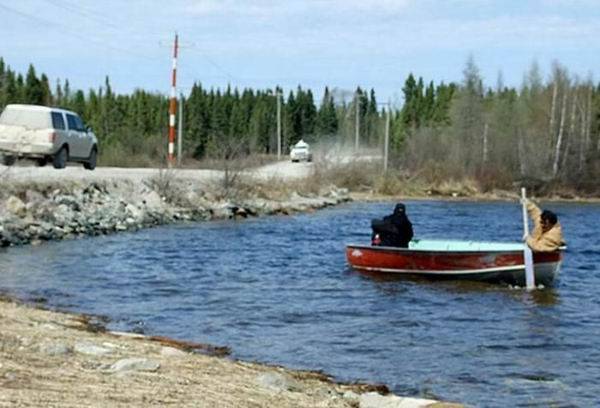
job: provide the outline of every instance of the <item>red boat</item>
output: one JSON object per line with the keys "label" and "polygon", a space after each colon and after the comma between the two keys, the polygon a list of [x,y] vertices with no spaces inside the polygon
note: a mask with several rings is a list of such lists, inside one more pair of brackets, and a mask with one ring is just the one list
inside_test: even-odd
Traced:
{"label": "red boat", "polygon": [[[421,275],[436,278],[464,279],[490,281],[500,281],[520,285],[525,284],[524,243],[514,243],[426,240],[412,240],[407,248],[400,248],[364,245],[347,245],[346,252],[348,263],[355,269],[367,271],[398,274]],[[559,272],[564,248],[553,252],[533,252],[535,283],[547,286],[552,284]]]}

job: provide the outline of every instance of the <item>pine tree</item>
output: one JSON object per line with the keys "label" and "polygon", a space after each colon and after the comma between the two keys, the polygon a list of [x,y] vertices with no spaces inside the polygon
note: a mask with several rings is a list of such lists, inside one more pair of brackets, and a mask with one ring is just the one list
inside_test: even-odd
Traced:
{"label": "pine tree", "polygon": [[287,147],[291,146],[300,140],[300,135],[298,132],[299,125],[297,123],[297,106],[296,99],[293,92],[290,91],[287,101],[283,106],[283,126],[282,149],[287,150]]}
{"label": "pine tree", "polygon": [[45,74],[42,74],[40,80],[40,85],[42,93],[42,104],[46,106],[52,106],[54,102],[48,78]]}
{"label": "pine tree", "polygon": [[375,92],[373,88],[371,88],[370,93],[370,95],[368,107],[368,115],[378,115],[377,101],[376,99]]}
{"label": "pine tree", "polygon": [[338,121],[336,113],[336,109],[334,103],[333,98],[330,93],[328,87],[325,87],[323,98],[317,116],[317,123],[316,121],[317,132],[322,135],[333,135],[337,132],[338,128]]}
{"label": "pine tree", "polygon": [[3,109],[6,104],[6,77],[5,79],[6,73],[6,67],[4,61],[2,57],[0,57],[0,110]]}
{"label": "pine tree", "polygon": [[63,103],[63,98],[64,98],[62,89],[60,79],[57,79],[55,91],[54,96],[54,104],[58,107],[62,107]]}
{"label": "pine tree", "polygon": [[208,139],[210,127],[210,110],[208,102],[208,95],[201,85],[195,83],[192,88],[190,95],[184,105],[185,109],[185,140],[192,144],[193,157],[202,158],[206,151],[206,146]]}
{"label": "pine tree", "polygon": [[32,64],[30,64],[27,73],[25,81],[25,99],[26,103],[40,105],[44,104],[44,92],[42,88],[42,84],[36,75],[35,70]]}
{"label": "pine tree", "polygon": [[65,80],[65,81],[63,94],[65,103],[64,101],[66,107],[70,107],[71,105],[71,98],[72,98],[70,86],[68,79]]}
{"label": "pine tree", "polygon": [[259,92],[257,95],[257,100],[252,113],[249,123],[249,133],[256,146],[257,151],[269,153],[277,150],[275,138],[276,134],[274,125],[276,120],[274,112],[272,108],[273,102],[273,96],[271,93],[263,94]]}
{"label": "pine tree", "polygon": [[5,78],[3,86],[4,100],[4,105],[20,102],[19,97],[19,93],[17,80],[14,73],[9,68],[5,74]]}
{"label": "pine tree", "polygon": [[451,124],[450,115],[450,109],[456,86],[455,84],[445,85],[443,82],[436,87],[435,96],[435,100],[432,115],[432,122],[434,126],[446,126]]}
{"label": "pine tree", "polygon": [[412,73],[410,73],[406,80],[403,88],[404,100],[404,104],[401,113],[401,120],[405,129],[410,129],[414,130],[420,127],[420,119],[419,111],[421,103],[421,95],[416,81]]}
{"label": "pine tree", "polygon": [[423,118],[423,122],[428,126],[432,126],[434,117],[435,107],[435,95],[434,84],[431,80],[425,91],[425,96],[424,96],[422,112]]}
{"label": "pine tree", "polygon": [[312,91],[310,90],[303,91],[299,86],[298,91],[298,99],[300,107],[300,127],[299,131],[303,138],[308,140],[312,140],[315,132],[316,126],[317,111],[314,102]]}
{"label": "pine tree", "polygon": [[228,134],[229,138],[239,140],[241,145],[244,143],[244,140],[247,136],[246,129],[247,123],[246,116],[244,110],[240,101],[238,100],[233,104],[230,120],[229,118],[230,128]]}
{"label": "pine tree", "polygon": [[30,103],[27,98],[25,82],[23,77],[20,73],[16,76],[15,87],[16,91],[15,94],[15,98],[14,102],[17,103]]}
{"label": "pine tree", "polygon": [[73,98],[71,109],[82,117],[89,122],[89,116],[86,116],[86,113],[91,110],[86,109],[86,104],[84,92],[80,90],[77,90]]}
{"label": "pine tree", "polygon": [[365,138],[368,145],[373,146],[378,144],[379,140],[379,135],[378,130],[380,127],[380,119],[378,110],[378,106],[374,89],[372,88],[370,91],[369,97],[368,106],[365,118]]}

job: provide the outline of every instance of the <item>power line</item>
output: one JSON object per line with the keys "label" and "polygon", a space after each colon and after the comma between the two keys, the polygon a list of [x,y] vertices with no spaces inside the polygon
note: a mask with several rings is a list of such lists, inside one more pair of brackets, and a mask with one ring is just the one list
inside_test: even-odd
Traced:
{"label": "power line", "polygon": [[[79,5],[63,0],[39,0],[50,3],[56,7],[81,16],[102,26],[104,30],[107,26],[120,34],[124,33],[129,38],[136,37],[141,38],[139,31],[132,30],[127,24],[118,24],[113,22],[113,18],[79,6]],[[143,41],[147,42],[147,35],[143,35]]]}
{"label": "power line", "polygon": [[58,0],[44,0],[44,1],[52,4],[57,7],[79,15],[97,22],[104,26],[108,26],[116,29],[121,30],[123,27],[117,25],[110,22],[107,17],[100,15],[96,13],[92,13],[70,3]]}
{"label": "power line", "polygon": [[209,64],[216,68],[218,70],[222,72],[229,80],[234,81],[239,81],[239,78],[237,78],[232,75],[225,69],[217,63],[210,58],[205,52],[194,44],[193,44],[188,48],[190,49],[197,52],[203,56]]}
{"label": "power line", "polygon": [[[57,7],[70,12],[75,13],[103,25],[108,26],[114,29],[121,30],[124,28],[114,24],[109,21],[107,17],[97,13],[86,10],[79,6],[62,0],[42,0],[52,4]],[[235,77],[219,64],[215,61],[205,52],[194,44],[187,45],[183,44],[179,47],[182,48],[190,49],[201,54],[207,62],[227,77],[231,82],[238,79]]]}
{"label": "power line", "polygon": [[32,15],[2,4],[0,4],[0,8],[24,18],[49,26],[57,28],[59,32],[64,35],[79,39],[80,40],[92,42],[104,48],[139,57],[149,60],[156,61],[157,59],[122,48],[113,46],[101,41],[95,40],[95,39],[83,36],[78,32],[52,21]]}

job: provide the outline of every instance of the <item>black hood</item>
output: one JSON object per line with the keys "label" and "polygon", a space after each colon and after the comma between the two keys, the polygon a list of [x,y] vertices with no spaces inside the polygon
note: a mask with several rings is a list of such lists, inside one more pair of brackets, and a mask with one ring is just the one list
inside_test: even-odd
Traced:
{"label": "black hood", "polygon": [[405,213],[405,205],[401,203],[397,203],[394,209],[394,215],[406,214]]}

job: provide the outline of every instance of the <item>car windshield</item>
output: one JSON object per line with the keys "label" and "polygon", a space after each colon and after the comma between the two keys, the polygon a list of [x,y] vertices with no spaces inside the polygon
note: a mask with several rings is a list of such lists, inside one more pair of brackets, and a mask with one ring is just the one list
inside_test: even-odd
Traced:
{"label": "car windshield", "polygon": [[7,107],[0,117],[0,124],[6,125],[21,126],[32,129],[40,129],[51,128],[50,117],[49,112],[31,110],[17,109]]}
{"label": "car windshield", "polygon": [[293,149],[298,150],[306,150],[306,147],[304,146],[299,146],[301,147],[296,147]]}

